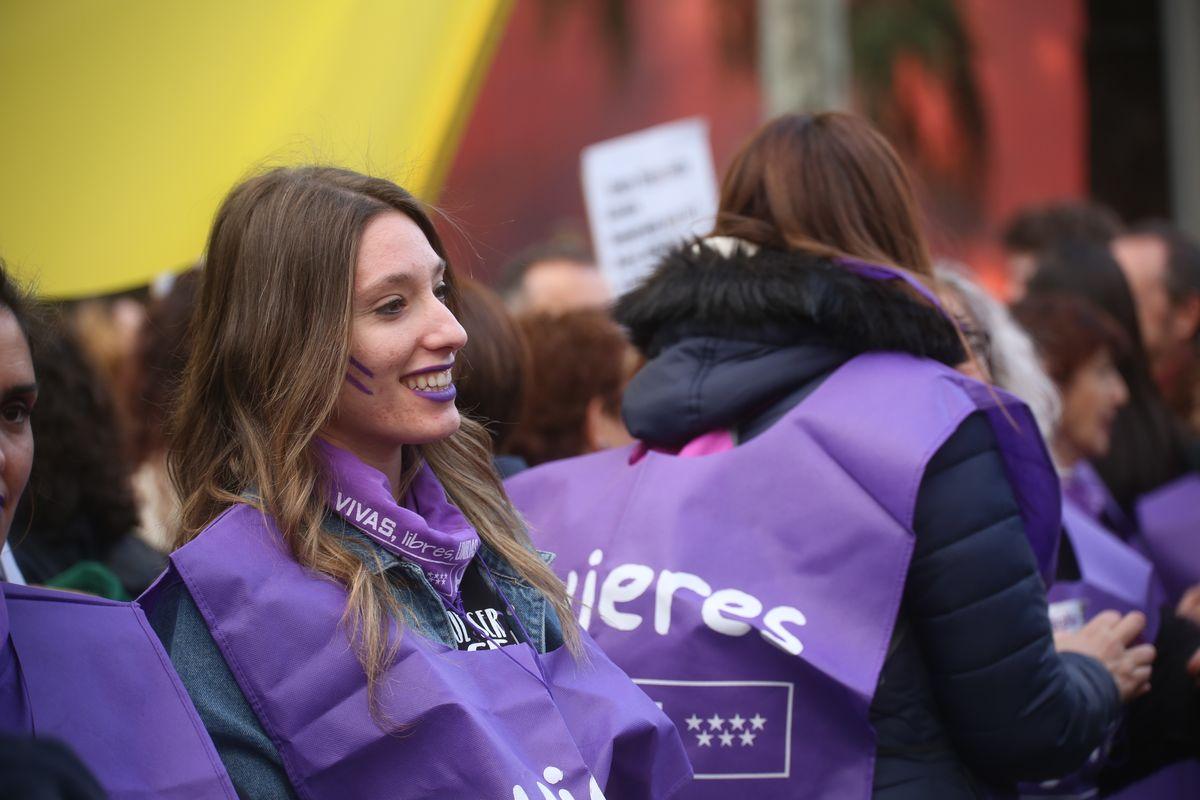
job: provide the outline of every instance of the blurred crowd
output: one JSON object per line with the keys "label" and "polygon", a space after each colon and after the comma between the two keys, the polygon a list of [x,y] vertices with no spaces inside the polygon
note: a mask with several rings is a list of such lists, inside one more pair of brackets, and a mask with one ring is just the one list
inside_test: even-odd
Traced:
{"label": "blurred crowd", "polygon": [[[1123,718],[1124,743],[1105,745],[1121,753],[1091,785],[1109,794],[1200,756],[1200,545],[1200,494],[1186,491],[1200,476],[1200,243],[1164,220],[1121,220],[1111,210],[1086,201],[1065,200],[1020,210],[1000,234],[1012,284],[1009,297],[996,298],[975,281],[970,265],[936,260],[928,276],[917,264],[904,264],[950,319],[962,348],[956,368],[999,397],[1013,395],[1027,405],[1058,473],[1067,528],[1043,587],[1058,652],[1087,654],[1109,668],[1129,710]],[[458,274],[449,303],[469,337],[453,365],[459,411],[483,424],[490,435],[496,473],[505,479],[552,462],[630,445],[664,453],[678,453],[708,430],[730,430],[736,443],[754,438],[794,406],[796,386],[786,385],[754,397],[737,395],[745,373],[715,377],[661,372],[664,353],[696,336],[749,346],[722,362],[756,363],[756,378],[793,368],[793,351],[739,333],[758,314],[769,315],[791,299],[770,293],[735,319],[681,312],[649,331],[635,300],[614,298],[586,245],[567,238],[536,245],[497,269],[495,286]],[[189,323],[206,276],[200,265],[138,292],[37,308],[26,330],[39,394],[31,422],[37,452],[6,543],[4,580],[83,592],[115,600],[134,600],[152,585],[181,539],[181,507],[168,466],[176,399],[191,349]],[[663,421],[643,414],[646,405],[709,377],[740,404],[675,437],[660,433],[682,418]],[[1147,569],[1154,586],[1131,602],[1122,566],[1098,566],[1079,529],[1096,525],[1129,551],[1128,570]],[[765,282],[775,268],[742,244],[758,236],[723,219],[712,237],[688,246],[751,262]],[[864,301],[872,330],[839,334],[875,343],[889,341],[877,326],[926,324],[904,309],[872,311],[870,288]],[[1098,608],[1083,606],[1070,588],[1082,582],[1110,587],[1114,614],[1100,618],[1109,627],[1098,633]],[[872,709],[872,722],[880,732],[881,764],[896,753],[882,748],[897,733]],[[953,683],[933,670],[921,678],[887,666],[885,677]],[[927,468],[948,476],[958,465],[941,453]],[[1156,646],[1136,664],[1117,662],[1149,644]],[[634,380],[640,382],[635,409],[622,400]],[[700,291],[733,291],[712,276]],[[688,270],[716,269],[702,254]],[[1070,723],[1049,738],[1071,739]],[[953,740],[953,721],[937,724]],[[1029,794],[1052,793],[1029,782]],[[808,249],[824,259],[835,250]]]}

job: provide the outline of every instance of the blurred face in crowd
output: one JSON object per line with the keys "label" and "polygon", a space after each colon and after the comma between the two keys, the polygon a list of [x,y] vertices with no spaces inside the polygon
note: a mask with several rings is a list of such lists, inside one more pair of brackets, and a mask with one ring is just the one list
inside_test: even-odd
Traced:
{"label": "blurred face in crowd", "polygon": [[37,393],[32,360],[26,338],[14,314],[7,308],[0,308],[0,510],[0,545],[7,538],[14,511],[28,480],[33,460],[34,446],[30,417]]}
{"label": "blurred face in crowd", "polygon": [[1179,335],[1174,329],[1175,320],[1167,288],[1169,251],[1166,244],[1161,238],[1151,235],[1132,235],[1118,238],[1113,246],[1113,251],[1127,279],[1135,301],[1141,335],[1148,354],[1153,360],[1175,344]]}
{"label": "blurred face in crowd", "polygon": [[598,269],[593,265],[564,260],[548,260],[531,265],[523,277],[521,294],[515,310],[522,312],[541,312],[557,314],[575,310],[605,307],[611,299],[609,289]]}
{"label": "blurred face in crowd", "polygon": [[1036,268],[1037,262],[1035,253],[1023,251],[1014,251],[1009,254],[1008,259],[1009,272],[1008,303],[1015,303],[1021,300],[1027,294],[1027,285],[1032,278]]}
{"label": "blurred face in crowd", "polygon": [[466,343],[467,335],[446,305],[445,265],[419,227],[400,212],[386,212],[374,217],[363,231],[356,264],[352,304],[351,359],[333,416],[323,428],[321,436],[389,474],[398,463],[400,445],[422,444],[444,439],[458,430],[460,424],[451,372],[456,352]]}
{"label": "blurred face in crowd", "polygon": [[1111,428],[1118,411],[1128,400],[1127,388],[1108,351],[1103,348],[1087,358],[1062,388],[1062,420],[1055,438],[1054,452],[1060,466],[1069,467],[1080,459],[1093,459],[1103,457],[1109,450]]}

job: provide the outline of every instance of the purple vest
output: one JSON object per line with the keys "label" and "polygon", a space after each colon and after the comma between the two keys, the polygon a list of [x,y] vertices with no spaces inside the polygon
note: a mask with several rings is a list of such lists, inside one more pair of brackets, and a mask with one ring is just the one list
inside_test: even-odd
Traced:
{"label": "purple vest", "polygon": [[897,354],[868,354],[846,363],[767,431],[734,449],[690,459],[651,451],[633,464],[629,447],[546,465],[510,479],[510,494],[530,522],[535,541],[560,553],[554,567],[566,578],[581,619],[603,649],[659,703],[683,735],[698,780],[683,794],[689,798],[865,798],[871,795],[875,742],[867,715],[892,634],[914,543],[912,529],[917,492],[928,461],[969,414],[982,409],[994,426],[1040,565],[1049,571],[1058,537],[1058,483],[1029,411],[1020,402],[930,361]]}
{"label": "purple vest", "polygon": [[237,797],[212,743],[159,642],[138,606],[89,596],[2,583],[0,613],[0,729],[10,734],[60,739],[71,747],[114,800],[205,800]]}
{"label": "purple vest", "polygon": [[381,730],[369,713],[365,676],[340,623],[347,601],[345,589],[304,569],[291,558],[273,521],[241,504],[226,511],[196,539],[173,554],[167,578],[183,580],[245,696],[276,747],[298,796],[307,800],[343,800],[360,797],[601,800],[604,796],[647,800],[670,797],[691,776],[675,729],[642,692],[588,641],[588,660],[578,663],[562,648],[539,657],[527,644],[465,653],[423,637],[412,628],[391,630],[400,647],[378,699],[391,730]]}
{"label": "purple vest", "polygon": [[1200,582],[1200,475],[1190,473],[1140,498],[1137,504],[1137,513],[1140,531],[1149,555],[1156,567],[1172,602],[1176,602],[1187,588]]}

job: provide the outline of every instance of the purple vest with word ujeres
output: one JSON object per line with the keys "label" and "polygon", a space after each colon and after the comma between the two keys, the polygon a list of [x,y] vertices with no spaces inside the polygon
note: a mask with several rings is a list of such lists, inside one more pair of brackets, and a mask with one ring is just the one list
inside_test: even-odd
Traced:
{"label": "purple vest with word ujeres", "polygon": [[0,731],[13,735],[59,739],[68,745],[96,777],[112,800],[205,800],[236,797],[235,791],[194,707],[153,630],[137,606],[84,595],[2,583],[0,589]]}
{"label": "purple vest with word ujeres", "polygon": [[1031,416],[1024,404],[932,361],[899,354],[859,355],[838,369],[771,428],[736,448],[692,458],[627,447],[542,466],[509,479],[509,493],[530,524],[535,542],[558,550],[555,569],[566,579],[581,621],[604,650],[657,701],[683,734],[697,780],[682,795],[688,798],[868,798],[872,790],[875,741],[868,713],[891,638],[914,545],[913,524],[917,492],[930,459],[970,414],[981,410],[992,423],[1040,568],[1051,571],[1059,530],[1059,484]]}
{"label": "purple vest with word ujeres", "polygon": [[[473,652],[460,651],[392,623],[389,635],[400,640],[398,653],[379,685],[380,726],[369,710],[367,681],[341,622],[348,598],[345,588],[302,567],[291,556],[273,520],[247,505],[236,505],[217,518],[196,539],[175,552],[160,587],[181,579],[196,603],[239,686],[277,750],[297,795],[305,800],[339,800],[362,797],[415,798],[492,798],[499,800],[600,800],[605,797],[650,800],[672,796],[691,776],[677,734],[655,705],[587,639],[585,658],[577,661],[563,648],[539,656],[527,643]],[[144,602],[155,603],[153,588]]]}

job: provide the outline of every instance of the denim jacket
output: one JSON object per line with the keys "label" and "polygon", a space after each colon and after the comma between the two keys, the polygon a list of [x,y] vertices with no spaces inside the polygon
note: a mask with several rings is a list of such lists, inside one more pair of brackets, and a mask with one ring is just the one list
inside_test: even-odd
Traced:
{"label": "denim jacket", "polygon": [[[196,605],[181,582],[163,592],[149,618],[192,699],[241,798],[294,798],[295,794],[278,753],[237,684]],[[343,539],[352,552],[375,570],[394,574],[391,586],[406,615],[405,626],[430,639],[452,647],[456,643],[442,601],[420,568],[385,549],[332,513],[323,522],[326,531]],[[541,592],[518,578],[512,566],[484,543],[478,555],[487,566],[483,577],[506,598],[538,653],[554,649],[564,644],[557,614]],[[554,557],[549,553],[539,553],[547,564]]]}

